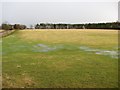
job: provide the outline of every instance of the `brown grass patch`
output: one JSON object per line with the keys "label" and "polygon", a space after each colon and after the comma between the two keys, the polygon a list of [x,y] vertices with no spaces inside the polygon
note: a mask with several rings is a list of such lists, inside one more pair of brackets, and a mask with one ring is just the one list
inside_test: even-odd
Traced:
{"label": "brown grass patch", "polygon": [[10,77],[9,75],[5,74],[4,73],[3,80],[3,88],[25,88],[34,87],[35,83],[33,80],[33,78],[32,78],[28,75],[26,73],[22,73],[20,76]]}

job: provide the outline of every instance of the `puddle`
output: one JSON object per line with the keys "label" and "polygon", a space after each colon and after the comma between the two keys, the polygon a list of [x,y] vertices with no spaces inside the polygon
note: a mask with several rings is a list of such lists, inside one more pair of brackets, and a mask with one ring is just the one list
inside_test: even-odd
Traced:
{"label": "puddle", "polygon": [[108,50],[103,50],[91,48],[83,46],[80,46],[82,47],[78,47],[82,50],[88,52],[92,52],[96,54],[109,56],[113,58],[118,58],[118,53],[119,52],[115,51],[110,50],[112,51]]}
{"label": "puddle", "polygon": [[78,47],[82,50],[87,51],[99,51],[99,49],[94,49],[84,46]]}
{"label": "puddle", "polygon": [[[95,54],[102,55],[110,56],[110,57],[114,58],[118,58],[118,51],[108,50],[106,50],[96,49],[84,46],[80,46],[79,49],[76,45],[76,48],[78,48],[78,50],[87,51],[85,52],[90,52],[91,54],[91,52]],[[54,46],[56,45],[52,46],[44,44],[38,44],[34,46],[33,47],[33,51],[36,52],[46,52],[59,50],[68,48],[69,47],[66,47],[62,45],[58,45]],[[68,49],[68,50],[69,50],[70,49]]]}
{"label": "puddle", "polygon": [[36,45],[44,48],[47,48],[48,46],[44,44],[38,44]]}
{"label": "puddle", "polygon": [[98,51],[100,52],[96,52],[96,54],[107,55],[111,56],[113,58],[118,58],[118,52],[116,51]]}
{"label": "puddle", "polygon": [[43,44],[36,44],[38,45],[34,46],[34,51],[37,52],[45,52],[54,51],[62,48],[62,46],[51,46]]}

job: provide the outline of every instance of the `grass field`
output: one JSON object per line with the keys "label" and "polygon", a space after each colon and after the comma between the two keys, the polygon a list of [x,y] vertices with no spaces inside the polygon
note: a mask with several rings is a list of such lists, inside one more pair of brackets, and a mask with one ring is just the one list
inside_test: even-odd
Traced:
{"label": "grass field", "polygon": [[3,38],[1,44],[2,42],[2,53],[3,83],[3,87],[22,88],[26,87],[45,88],[113,88],[118,87],[118,60],[117,56],[118,44],[118,31],[116,30],[23,30],[19,31],[19,30],[13,33],[13,34]]}

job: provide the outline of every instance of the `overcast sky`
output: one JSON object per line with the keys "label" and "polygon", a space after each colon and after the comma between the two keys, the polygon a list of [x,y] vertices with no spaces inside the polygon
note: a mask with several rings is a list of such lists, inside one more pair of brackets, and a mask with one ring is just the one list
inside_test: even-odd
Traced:
{"label": "overcast sky", "polygon": [[[38,0],[28,0],[30,1],[26,0],[26,2],[19,2],[23,0],[18,0],[18,2],[14,2],[14,0],[5,0],[3,1],[2,2],[2,6],[0,2],[0,13],[2,9],[2,22],[6,22],[6,21],[12,24],[17,23],[19,23],[29,25],[43,22],[44,23],[88,23],[93,22],[91,23],[102,22],[113,22],[118,20],[118,4],[117,0],[106,0],[106,2],[100,2],[100,0],[96,1],[92,0],[92,2],[85,2],[74,0],[69,0],[71,1],[65,0],[63,1],[57,0],[57,2],[53,1],[55,0],[51,0],[48,2],[47,0],[43,2],[44,1],[40,0],[40,2],[34,2]],[[0,17],[1,19],[1,14]],[[88,0],[84,0],[86,1]]]}

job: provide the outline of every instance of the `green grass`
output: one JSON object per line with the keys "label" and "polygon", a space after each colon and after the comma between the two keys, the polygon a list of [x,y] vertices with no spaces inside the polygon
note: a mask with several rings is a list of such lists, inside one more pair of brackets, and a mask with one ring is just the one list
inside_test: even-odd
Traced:
{"label": "green grass", "polygon": [[93,51],[88,51],[82,50],[78,47],[84,46],[93,49],[113,51],[117,51],[118,46],[117,37],[118,39],[117,33],[119,32],[115,31],[110,31],[104,30],[106,31],[88,30],[85,31],[81,30],[74,30],[76,31],[71,30],[69,31],[65,30],[61,30],[57,31],[53,30],[49,31],[49,30],[41,30],[37,31],[17,31],[11,35],[8,36],[3,38],[2,49],[2,53],[3,83],[3,87],[22,88],[26,87],[39,88],[113,88],[118,87],[118,59],[110,56],[110,55],[99,54],[95,54],[95,52]]}

